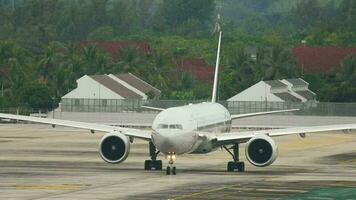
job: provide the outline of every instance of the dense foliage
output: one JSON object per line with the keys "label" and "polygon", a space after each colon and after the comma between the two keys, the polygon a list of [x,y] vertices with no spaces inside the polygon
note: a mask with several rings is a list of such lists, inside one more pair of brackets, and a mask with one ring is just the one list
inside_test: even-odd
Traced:
{"label": "dense foliage", "polygon": [[[85,74],[95,74],[131,72],[145,79],[162,90],[164,99],[209,99],[211,84],[197,82],[190,74],[183,73],[180,77],[176,77],[175,61],[184,58],[202,58],[210,64],[214,65],[217,37],[213,34],[216,12],[222,13],[224,31],[222,57],[222,70],[220,86],[220,99],[225,99],[262,79],[284,78],[302,76],[295,66],[295,62],[289,49],[304,40],[308,46],[344,46],[348,47],[356,45],[356,5],[355,0],[189,0],[4,0],[0,2],[0,78],[1,86],[0,107],[10,106],[47,107],[59,101],[60,97],[77,86],[75,80]],[[343,70],[333,76],[313,75],[305,76],[322,101],[356,101],[356,89],[355,58],[344,60]],[[93,41],[113,40],[148,41],[155,50],[148,54],[143,54],[132,47],[122,51],[118,60],[112,59],[92,45],[79,52],[76,47],[78,42],[85,40]],[[257,47],[257,58],[250,58],[247,48],[252,46]]]}

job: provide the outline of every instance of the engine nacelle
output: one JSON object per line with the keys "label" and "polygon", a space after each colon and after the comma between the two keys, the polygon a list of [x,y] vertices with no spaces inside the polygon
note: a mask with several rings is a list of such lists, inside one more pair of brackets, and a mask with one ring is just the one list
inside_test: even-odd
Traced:
{"label": "engine nacelle", "polygon": [[258,135],[250,139],[246,145],[245,153],[248,161],[255,166],[260,167],[264,167],[272,164],[276,159],[278,155],[278,148],[273,139],[270,137],[266,135]]}
{"label": "engine nacelle", "polygon": [[99,144],[99,152],[102,159],[107,162],[113,164],[115,164],[123,162],[127,157],[129,153],[130,147],[130,145],[129,138],[122,134],[118,133],[109,133],[105,135],[104,135]]}

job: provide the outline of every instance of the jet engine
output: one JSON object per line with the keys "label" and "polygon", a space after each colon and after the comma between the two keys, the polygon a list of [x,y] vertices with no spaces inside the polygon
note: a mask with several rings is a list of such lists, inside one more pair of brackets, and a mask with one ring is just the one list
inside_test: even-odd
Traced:
{"label": "jet engine", "polygon": [[272,164],[276,159],[278,155],[278,148],[273,139],[270,137],[266,135],[258,135],[250,139],[246,145],[245,153],[248,161],[252,164],[258,167],[264,167]]}
{"label": "jet engine", "polygon": [[107,163],[115,164],[123,162],[127,157],[129,153],[130,147],[130,143],[129,138],[124,135],[120,133],[107,133],[101,140],[99,144],[99,151],[100,155],[104,161],[109,162]]}

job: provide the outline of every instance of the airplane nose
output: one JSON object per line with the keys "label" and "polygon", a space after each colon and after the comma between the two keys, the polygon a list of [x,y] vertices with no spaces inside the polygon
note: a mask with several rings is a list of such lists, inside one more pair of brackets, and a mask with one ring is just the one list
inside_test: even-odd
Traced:
{"label": "airplane nose", "polygon": [[160,150],[162,152],[176,152],[174,151],[173,151],[175,146],[174,139],[174,135],[166,132],[154,132],[153,135],[153,143],[155,144],[156,148]]}
{"label": "airplane nose", "polygon": [[155,131],[152,135],[152,141],[158,150],[162,152],[163,153],[174,152],[178,154],[186,153],[186,152],[190,151],[195,142],[196,142],[195,137],[191,137],[195,134],[193,133],[175,133],[171,132]]}

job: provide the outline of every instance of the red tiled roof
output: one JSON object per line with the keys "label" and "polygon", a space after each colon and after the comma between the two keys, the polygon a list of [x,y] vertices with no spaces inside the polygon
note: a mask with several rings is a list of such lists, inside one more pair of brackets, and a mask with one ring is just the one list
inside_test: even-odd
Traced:
{"label": "red tiled roof", "polygon": [[178,70],[182,72],[187,72],[191,73],[193,77],[197,80],[204,82],[206,82],[213,81],[214,75],[214,67],[208,65],[204,60],[200,59],[184,59],[186,60],[182,60],[178,61]]}
{"label": "red tiled roof", "polygon": [[117,59],[121,50],[130,47],[136,48],[139,52],[143,53],[147,53],[151,51],[150,45],[146,42],[123,41],[94,41],[96,42],[88,41],[83,41],[78,44],[84,47],[91,45],[95,45],[98,48],[106,53],[111,57],[114,59]]}
{"label": "red tiled roof", "polygon": [[339,68],[342,61],[349,56],[356,55],[356,48],[352,48],[330,47],[312,47],[300,46],[293,49],[293,54],[298,62],[300,68],[302,68],[303,72],[309,74],[318,73],[329,74],[335,72]]}

